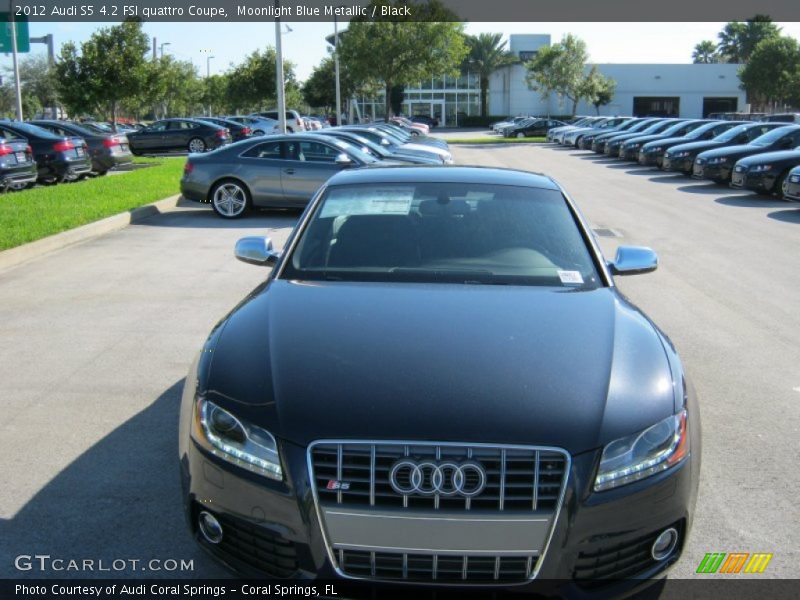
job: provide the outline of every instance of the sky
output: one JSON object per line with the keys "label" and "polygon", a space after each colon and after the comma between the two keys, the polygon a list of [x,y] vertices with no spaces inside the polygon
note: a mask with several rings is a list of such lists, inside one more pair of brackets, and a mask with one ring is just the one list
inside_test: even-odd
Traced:
{"label": "sky", "polygon": [[[586,41],[592,63],[689,63],[694,45],[704,39],[715,40],[725,23],[702,22],[698,23],[609,23],[583,22],[569,23],[520,22],[516,23],[467,23],[467,33],[500,32],[506,36],[512,33],[549,33],[554,43],[567,33],[572,33]],[[159,44],[169,42],[163,51],[181,60],[192,60],[201,75],[205,75],[208,55],[215,56],[210,62],[211,74],[221,73],[252,51],[275,43],[275,28],[273,22],[243,23],[184,23],[145,23],[144,30],[151,37],[155,36]],[[285,59],[295,62],[297,76],[301,81],[307,78],[316,64],[326,55],[325,37],[333,32],[333,23],[283,22],[283,50]],[[68,41],[81,42],[89,38],[93,32],[109,23],[63,23],[30,23],[30,33],[32,37],[53,33],[57,54],[61,44]],[[800,39],[800,22],[780,23],[784,34]],[[9,55],[0,55],[0,66],[10,70],[11,60]],[[46,53],[46,47],[35,43],[31,48],[32,53]]]}

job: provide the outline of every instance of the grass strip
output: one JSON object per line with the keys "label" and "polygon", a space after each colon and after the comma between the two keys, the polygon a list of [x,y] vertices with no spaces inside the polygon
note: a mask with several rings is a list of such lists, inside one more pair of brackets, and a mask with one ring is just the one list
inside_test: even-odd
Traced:
{"label": "grass strip", "polygon": [[8,249],[151,203],[179,193],[179,181],[186,158],[133,158],[137,164],[155,164],[150,167],[70,183],[39,187],[0,195],[0,250]]}

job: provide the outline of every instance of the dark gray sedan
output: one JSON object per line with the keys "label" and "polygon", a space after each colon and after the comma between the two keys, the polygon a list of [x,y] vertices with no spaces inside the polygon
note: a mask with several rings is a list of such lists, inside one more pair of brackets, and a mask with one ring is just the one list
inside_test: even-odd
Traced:
{"label": "dark gray sedan", "polygon": [[181,192],[186,199],[210,203],[217,214],[225,218],[240,218],[250,207],[304,207],[319,187],[338,171],[348,168],[365,166],[378,162],[375,158],[343,140],[317,134],[294,134],[256,138],[239,142],[206,154],[189,155],[181,182]]}
{"label": "dark gray sedan", "polygon": [[184,510],[193,537],[220,561],[248,577],[307,577],[462,586],[490,598],[488,590],[520,585],[520,597],[605,598],[627,596],[661,575],[682,556],[691,528],[700,473],[701,437],[698,404],[674,346],[649,318],[617,291],[613,277],[653,271],[658,259],[649,248],[620,247],[614,260],[604,258],[588,225],[561,187],[544,175],[497,169],[429,166],[355,169],[335,174],[315,196],[281,252],[264,236],[240,239],[234,252],[241,261],[274,269],[259,286],[214,328],[186,377],[178,432]]}

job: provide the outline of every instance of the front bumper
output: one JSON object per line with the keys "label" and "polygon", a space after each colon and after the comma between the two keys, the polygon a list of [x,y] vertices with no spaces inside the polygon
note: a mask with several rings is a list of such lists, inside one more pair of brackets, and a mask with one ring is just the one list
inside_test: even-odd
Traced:
{"label": "front bumper", "polygon": [[645,166],[660,166],[663,159],[663,152],[644,152],[640,150],[637,157],[638,163]]}
{"label": "front bumper", "polygon": [[783,198],[790,200],[800,201],[800,174],[795,174],[788,177],[784,183],[783,190]]}
{"label": "front bumper", "polygon": [[756,192],[770,194],[775,191],[775,187],[777,180],[777,173],[772,171],[753,172],[747,171],[737,171],[735,168],[731,176],[731,187],[735,188],[752,190]]}
{"label": "front bumper", "polygon": [[638,161],[639,151],[639,147],[627,147],[623,146],[619,148],[618,157],[623,160],[630,161]]}
{"label": "front bumper", "polygon": [[[571,598],[616,595],[650,583],[646,579],[659,576],[679,559],[692,520],[696,488],[694,480],[700,460],[693,457],[671,470],[617,489],[595,494],[591,489],[599,452],[588,452],[573,456],[561,507],[553,526],[551,540],[539,562],[537,578],[502,587],[510,591],[559,593]],[[185,419],[182,414],[180,458],[184,508],[190,529],[198,543],[231,568],[245,576],[352,581],[339,575],[330,555],[309,477],[307,448],[283,441],[280,445],[285,481],[278,482],[251,474],[205,453],[189,437]],[[677,548],[666,560],[656,561],[650,555],[650,548],[657,534],[670,527],[676,527],[680,536]],[[200,510],[209,511],[219,519],[225,530],[223,541],[216,545],[208,543],[198,532],[197,519]],[[402,580],[394,586],[409,585]]]}
{"label": "front bumper", "polygon": [[694,160],[694,156],[682,157],[675,157],[663,156],[661,167],[664,171],[673,172],[681,172],[687,174],[692,172]]}
{"label": "front bumper", "polygon": [[731,180],[732,166],[727,164],[715,164],[701,163],[699,164],[695,161],[692,172],[692,177],[696,179],[705,179],[712,180],[718,183],[726,183]]}

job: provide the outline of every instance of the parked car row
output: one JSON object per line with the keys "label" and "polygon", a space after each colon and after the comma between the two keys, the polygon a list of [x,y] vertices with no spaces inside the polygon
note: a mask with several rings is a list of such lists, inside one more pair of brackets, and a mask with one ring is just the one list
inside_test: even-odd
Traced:
{"label": "parked car row", "polygon": [[660,169],[765,194],[771,194],[792,200],[800,200],[800,126],[777,120],[741,121],[706,119],[607,117],[603,118],[589,117],[577,121],[571,125],[553,129],[548,132],[549,141]]}
{"label": "parked car row", "polygon": [[127,136],[123,134],[105,132],[97,128],[74,122],[42,119],[28,122],[22,122],[6,120],[0,121],[0,191],[21,189],[38,183],[45,184],[72,181],[91,175],[104,176],[108,171],[129,165],[133,161]]}
{"label": "parked car row", "polygon": [[334,174],[343,169],[376,165],[393,166],[453,164],[453,158],[446,142],[420,134],[412,134],[400,124],[388,123],[367,124],[325,128],[318,131],[247,138],[241,141],[222,145],[213,151],[189,155],[180,184],[183,196],[187,199],[211,204],[215,212],[223,218],[240,218],[251,207],[304,207],[317,190]]}

